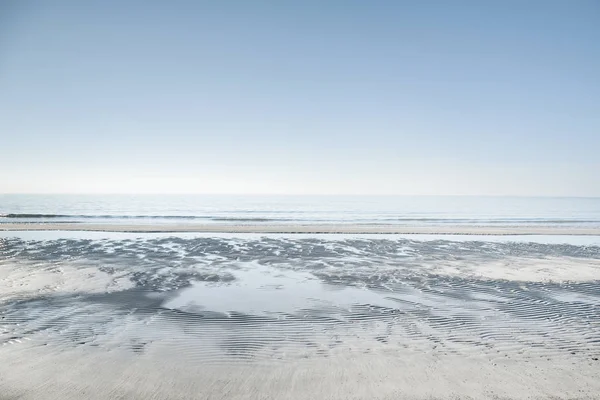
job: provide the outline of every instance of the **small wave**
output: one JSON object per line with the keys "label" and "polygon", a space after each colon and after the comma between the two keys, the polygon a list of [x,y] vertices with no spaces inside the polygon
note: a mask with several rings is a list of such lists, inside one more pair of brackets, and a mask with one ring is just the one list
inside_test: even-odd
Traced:
{"label": "small wave", "polygon": [[0,217],[7,218],[62,218],[73,217],[68,215],[50,214],[19,214],[11,213],[9,214],[4,214],[0,215]]}
{"label": "small wave", "polygon": [[263,222],[286,221],[299,221],[297,220],[292,219],[276,218],[258,218],[260,217],[253,218],[248,218],[226,217],[213,217],[209,219],[213,220],[211,221],[230,222]]}
{"label": "small wave", "polygon": [[60,214],[38,213],[14,213],[0,214],[0,219],[10,219],[55,220],[59,219],[68,220],[159,220],[188,221],[236,222],[243,223],[292,222],[337,223],[382,224],[435,224],[444,225],[448,224],[469,225],[508,225],[512,224],[519,225],[557,225],[580,224],[600,224],[600,220],[567,218],[563,219],[551,218],[500,218],[496,219],[490,218],[465,218],[397,217],[385,217],[381,216],[367,217],[356,216],[359,218],[346,217],[340,219],[330,216],[329,218],[317,217],[311,214],[295,216],[270,216],[271,212],[264,216],[245,216],[245,214],[256,214],[248,211],[244,211],[236,215],[203,215],[134,215],[112,214]]}
{"label": "small wave", "polygon": [[293,219],[258,217],[235,217],[184,215],[87,215],[65,214],[52,214],[30,213],[11,213],[9,214],[0,214],[0,218],[17,219],[159,219],[182,220],[208,220],[222,222],[263,222],[286,221],[297,221]]}
{"label": "small wave", "polygon": [[20,219],[18,218],[29,219],[49,219],[58,218],[81,219],[210,219],[213,217],[205,216],[173,215],[85,215],[63,214],[49,214],[27,213],[12,213],[8,214],[1,214],[0,217],[5,218]]}

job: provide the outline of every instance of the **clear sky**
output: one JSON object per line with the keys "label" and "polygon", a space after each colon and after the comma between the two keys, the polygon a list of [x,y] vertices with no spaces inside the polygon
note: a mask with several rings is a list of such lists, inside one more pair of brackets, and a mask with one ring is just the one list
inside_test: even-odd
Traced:
{"label": "clear sky", "polygon": [[600,196],[600,2],[596,0],[530,1],[366,1],[360,0],[184,1],[0,0],[0,193],[81,192],[352,194],[430,194]]}

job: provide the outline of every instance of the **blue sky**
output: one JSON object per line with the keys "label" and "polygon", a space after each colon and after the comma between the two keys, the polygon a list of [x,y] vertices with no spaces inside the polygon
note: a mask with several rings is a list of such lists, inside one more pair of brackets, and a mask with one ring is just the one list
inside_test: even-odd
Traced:
{"label": "blue sky", "polygon": [[211,1],[24,1],[0,2],[0,192],[370,194],[426,194],[600,196],[600,4],[596,1]]}

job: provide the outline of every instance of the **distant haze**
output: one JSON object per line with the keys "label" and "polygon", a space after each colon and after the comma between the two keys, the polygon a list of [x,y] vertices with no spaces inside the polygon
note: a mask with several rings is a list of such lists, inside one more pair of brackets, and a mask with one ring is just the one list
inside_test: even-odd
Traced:
{"label": "distant haze", "polygon": [[0,193],[157,193],[489,195],[600,196],[600,3],[596,1],[338,1],[21,1],[8,1],[0,3]]}

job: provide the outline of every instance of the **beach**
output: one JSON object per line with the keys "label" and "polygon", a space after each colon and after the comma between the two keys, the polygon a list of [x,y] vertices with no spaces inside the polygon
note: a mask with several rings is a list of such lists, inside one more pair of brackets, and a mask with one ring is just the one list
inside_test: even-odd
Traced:
{"label": "beach", "polygon": [[600,391],[600,249],[600,238],[589,236],[482,236],[365,234],[261,233],[126,233],[116,232],[50,231],[4,231],[0,238],[0,398],[103,399],[187,399],[315,399],[499,399],[595,399]]}
{"label": "beach", "polygon": [[207,365],[183,352],[177,355],[168,350],[156,350],[154,355],[129,358],[105,352],[89,352],[82,348],[67,351],[49,348],[35,350],[36,360],[3,351],[2,379],[3,399],[78,399],[82,398],[97,399],[190,399],[312,399],[316,398],[337,399],[493,399],[501,398],[520,399],[540,398],[596,399],[598,391],[598,363],[573,357],[561,358],[553,357],[551,362],[544,360],[502,360],[442,355],[409,350],[390,353],[383,349],[371,348],[365,349],[355,348],[354,353],[334,355],[327,358],[305,359],[263,366],[249,365]]}
{"label": "beach", "polygon": [[0,399],[189,399],[283,399],[595,399],[600,390],[600,210],[595,199],[395,198],[329,197],[305,198],[182,196],[19,196],[0,196]]}

